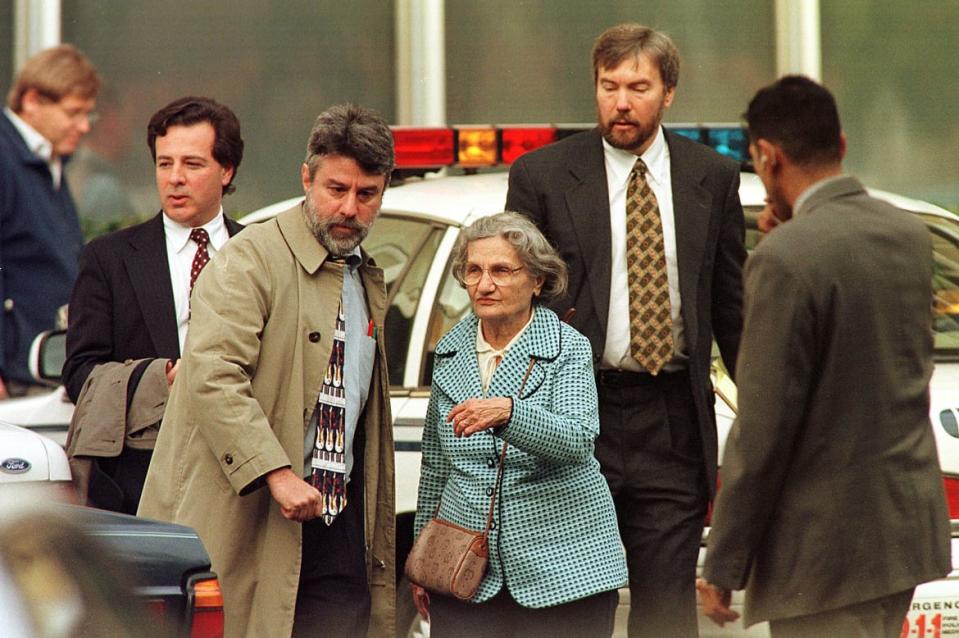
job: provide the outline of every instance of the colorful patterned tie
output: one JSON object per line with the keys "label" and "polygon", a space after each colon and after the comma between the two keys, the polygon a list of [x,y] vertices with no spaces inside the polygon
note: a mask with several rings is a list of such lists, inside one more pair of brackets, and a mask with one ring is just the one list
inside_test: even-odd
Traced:
{"label": "colorful patterned tie", "polygon": [[194,241],[197,245],[197,249],[192,264],[190,275],[190,294],[191,294],[197,278],[202,270],[209,261],[210,257],[207,248],[210,240],[207,231],[202,228],[194,228],[190,234],[190,239]]}
{"label": "colorful patterned tie", "polygon": [[312,462],[311,484],[320,491],[323,502],[323,520],[329,527],[334,519],[347,506],[346,481],[345,426],[346,396],[343,384],[344,380],[345,318],[341,301],[338,310],[331,354],[319,395],[316,408],[317,433]]}
{"label": "colorful patterned tie", "polygon": [[656,198],[645,178],[646,166],[642,159],[637,159],[630,176],[627,192],[626,209],[626,249],[629,293],[630,335],[630,352],[634,359],[651,374],[657,375],[672,358],[673,348],[671,313],[662,224]]}

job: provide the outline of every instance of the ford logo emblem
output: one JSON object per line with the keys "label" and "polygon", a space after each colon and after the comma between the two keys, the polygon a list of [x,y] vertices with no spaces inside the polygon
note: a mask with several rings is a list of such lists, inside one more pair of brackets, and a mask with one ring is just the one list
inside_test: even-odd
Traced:
{"label": "ford logo emblem", "polygon": [[31,463],[25,459],[17,458],[8,458],[0,462],[0,471],[9,474],[20,474],[28,472],[31,468]]}

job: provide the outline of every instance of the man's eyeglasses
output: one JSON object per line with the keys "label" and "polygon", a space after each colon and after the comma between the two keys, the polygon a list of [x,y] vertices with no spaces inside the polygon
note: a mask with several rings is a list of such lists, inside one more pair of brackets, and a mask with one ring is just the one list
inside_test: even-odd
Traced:
{"label": "man's eyeglasses", "polygon": [[464,269],[462,276],[463,283],[470,286],[478,284],[481,280],[484,272],[489,274],[490,278],[495,285],[502,286],[507,286],[512,283],[516,273],[524,269],[524,266],[514,268],[504,265],[497,265],[487,269],[474,264],[467,264]]}
{"label": "man's eyeglasses", "polygon": [[69,119],[73,122],[79,122],[86,119],[91,127],[96,124],[99,119],[99,114],[95,111],[88,111],[83,108],[78,108],[74,107],[68,108],[60,101],[43,96],[43,100],[47,103],[55,107]]}

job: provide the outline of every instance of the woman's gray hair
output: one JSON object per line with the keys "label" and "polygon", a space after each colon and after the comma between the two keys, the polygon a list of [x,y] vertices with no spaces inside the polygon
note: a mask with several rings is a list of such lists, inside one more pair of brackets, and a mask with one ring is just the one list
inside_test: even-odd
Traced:
{"label": "woman's gray hair", "polygon": [[544,283],[536,302],[545,303],[560,298],[566,293],[568,282],[567,266],[556,250],[548,241],[532,221],[519,213],[506,211],[481,218],[461,230],[452,254],[452,273],[464,288],[463,275],[467,260],[468,247],[471,242],[490,237],[501,237],[514,247],[522,263],[533,278],[544,277]]}

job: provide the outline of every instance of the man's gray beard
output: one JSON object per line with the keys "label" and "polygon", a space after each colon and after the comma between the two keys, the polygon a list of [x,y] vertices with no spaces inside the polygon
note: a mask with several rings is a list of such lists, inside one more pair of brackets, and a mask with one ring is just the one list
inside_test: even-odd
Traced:
{"label": "man's gray beard", "polygon": [[[339,216],[321,219],[317,213],[311,194],[308,191],[305,195],[305,202],[303,213],[306,222],[312,233],[320,244],[333,256],[344,256],[350,254],[366,237],[370,228],[355,221]],[[347,225],[356,230],[357,234],[349,238],[336,238],[330,233],[329,228],[334,225]]]}

